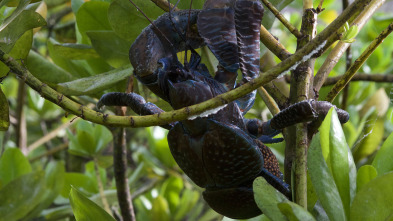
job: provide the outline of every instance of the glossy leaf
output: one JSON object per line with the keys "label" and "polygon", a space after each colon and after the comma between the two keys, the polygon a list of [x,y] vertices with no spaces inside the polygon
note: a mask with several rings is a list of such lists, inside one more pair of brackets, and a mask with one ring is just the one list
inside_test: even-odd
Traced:
{"label": "glossy leaf", "polygon": [[[111,26],[118,36],[132,43],[145,27],[146,27],[150,24],[148,20],[127,0],[115,0],[112,1],[108,10],[108,16],[109,22]],[[154,20],[160,15],[164,13],[161,9],[157,7],[154,3],[150,1],[140,0],[135,0],[136,5],[142,9],[150,19]]]}
{"label": "glossy leaf", "polygon": [[99,58],[99,56],[95,50],[90,45],[80,44],[67,43],[61,44],[57,43],[53,45],[54,52],[60,56],[61,56],[68,59],[77,60],[83,60],[90,59]]}
{"label": "glossy leaf", "polygon": [[[0,131],[7,131],[9,127],[10,123],[9,118],[9,106],[8,101],[1,88],[0,89]],[[1,185],[1,180],[0,182],[0,187]]]}
{"label": "glossy leaf", "polygon": [[112,220],[114,221],[116,220],[103,209],[89,199],[76,189],[77,188],[72,187],[70,193],[70,201],[74,214],[76,220],[79,221],[92,220],[101,221],[108,221]]}
{"label": "glossy leaf", "polygon": [[[53,39],[51,37],[47,43],[47,48],[52,61],[55,64],[59,67],[67,72],[72,76],[73,76],[73,79],[77,79],[90,76],[94,74],[94,72],[91,68],[88,63],[85,59],[81,60],[73,60],[64,56],[64,54],[58,51],[58,45],[62,45]],[[90,57],[86,56],[86,59]],[[98,59],[94,59],[92,60],[96,60]]]}
{"label": "glossy leaf", "polygon": [[43,57],[37,53],[33,51],[30,51],[25,64],[29,71],[37,78],[42,81],[46,83],[55,83],[53,84],[70,81],[74,78],[70,75],[70,74],[48,60]]}
{"label": "glossy leaf", "polygon": [[315,218],[306,210],[302,207],[295,203],[289,201],[287,202],[280,203],[279,202],[278,207],[283,214],[291,221],[315,221]]}
{"label": "glossy leaf", "polygon": [[112,31],[88,31],[87,34],[90,39],[92,44],[94,48],[103,59],[109,64],[113,67],[116,68],[129,64],[129,49],[131,46],[131,42],[126,41],[119,37]]}
{"label": "glossy leaf", "polygon": [[45,19],[42,18],[41,15],[31,10],[24,10],[14,19],[7,25],[3,27],[4,23],[0,29],[0,39],[3,39],[0,43],[0,49],[7,53],[10,51],[18,39],[27,31],[40,26],[46,25]]}
{"label": "glossy leaf", "polygon": [[23,175],[30,173],[32,169],[28,160],[18,148],[7,148],[3,154],[0,159],[0,188],[4,186],[13,180]]}
{"label": "glossy leaf", "polygon": [[375,152],[379,146],[383,138],[384,130],[384,122],[385,122],[384,118],[379,118],[375,112],[374,114],[370,116],[367,120],[368,120],[368,122],[365,126],[364,132],[361,138],[360,137],[361,140],[359,146],[355,149],[353,154],[356,162],[358,162],[362,159],[369,156]]}
{"label": "glossy leaf", "polygon": [[[17,8],[13,11],[11,15],[5,19],[4,20],[0,27],[0,32],[1,32],[13,21],[19,16],[31,1],[32,0],[20,0],[18,3]],[[7,4],[7,1],[3,2],[6,4]]]}
{"label": "glossy leaf", "polygon": [[281,212],[278,206],[278,204],[284,202],[288,202],[289,200],[282,194],[268,183],[265,179],[261,177],[257,177],[254,181],[253,184],[254,198],[256,203],[261,210],[266,216],[272,220],[285,220],[286,218]]}
{"label": "glossy leaf", "polygon": [[373,166],[369,165],[363,165],[363,166],[359,168],[357,178],[357,191],[360,191],[364,185],[365,185],[372,180],[377,177],[377,172],[375,168]]}
{"label": "glossy leaf", "polygon": [[346,216],[341,198],[333,177],[323,157],[322,151],[320,145],[320,137],[319,133],[313,137],[308,153],[308,158],[307,156],[309,174],[317,195],[321,204],[325,210],[330,220],[346,220]]}
{"label": "glossy leaf", "polygon": [[330,141],[329,144],[330,152],[329,159],[331,162],[332,173],[343,203],[347,216],[347,218],[349,214],[350,202],[350,189],[349,168],[349,164],[348,157],[349,151],[341,125],[336,112],[334,109],[331,109],[332,113],[330,129],[329,136]]}
{"label": "glossy leaf", "polygon": [[375,157],[372,164],[378,172],[378,176],[380,176],[388,172],[393,170],[393,133],[391,133],[385,141]]}
{"label": "glossy leaf", "polygon": [[90,77],[82,78],[72,81],[58,84],[54,87],[60,92],[67,95],[72,95],[76,96],[81,95],[87,95],[99,93],[103,91],[112,87],[120,82],[125,80],[128,77],[132,75],[133,68],[129,65],[124,67],[113,70],[102,74],[96,75]]}
{"label": "glossy leaf", "polygon": [[32,210],[36,206],[40,203],[43,197],[45,192],[44,174],[41,170],[23,175],[13,180],[6,185],[0,189],[0,216],[2,220],[17,220],[22,218]]}
{"label": "glossy leaf", "polygon": [[393,184],[393,173],[389,172],[372,180],[363,187],[357,194],[351,206],[350,219],[355,221],[364,220],[391,220],[393,213]]}
{"label": "glossy leaf", "polygon": [[87,31],[110,30],[112,29],[109,23],[107,15],[109,6],[109,2],[97,1],[90,1],[84,3],[78,10],[76,14],[76,21],[78,26],[78,30],[79,30],[82,36],[82,42],[78,42],[85,44],[90,44],[90,41],[86,33]]}

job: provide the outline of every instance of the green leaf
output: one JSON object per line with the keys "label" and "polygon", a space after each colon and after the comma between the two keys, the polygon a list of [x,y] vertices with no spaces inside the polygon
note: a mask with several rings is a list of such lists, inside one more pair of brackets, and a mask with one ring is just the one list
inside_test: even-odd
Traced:
{"label": "green leaf", "polygon": [[[9,116],[9,106],[8,101],[1,88],[0,89],[0,131],[7,131],[9,127],[10,123]],[[1,186],[1,178],[0,180],[0,188]],[[1,174],[1,170],[0,172]]]}
{"label": "green leaf", "polygon": [[287,202],[280,203],[279,202],[278,207],[283,214],[291,221],[315,221],[315,218],[306,210],[302,207],[295,203],[289,201]]}
{"label": "green leaf", "polygon": [[109,129],[104,126],[97,124],[94,127],[94,136],[96,140],[96,144],[95,151],[96,154],[101,152],[108,144],[110,142],[113,140],[113,136]]}
{"label": "green leaf", "polygon": [[30,220],[35,217],[36,217],[40,214],[42,210],[47,208],[52,204],[55,199],[60,193],[63,187],[64,183],[65,168],[62,162],[53,161],[48,164],[48,165],[45,171],[45,193],[44,193],[42,201],[26,216],[21,220]]}
{"label": "green leaf", "polygon": [[[45,19],[42,18],[41,15],[31,10],[24,10],[13,20],[7,26],[0,28],[0,49],[8,54],[16,42],[25,32],[34,28],[39,27],[46,25]],[[5,24],[3,23],[2,27]]]}
{"label": "green leaf", "polygon": [[53,49],[56,54],[65,58],[73,60],[82,60],[99,58],[99,56],[92,46],[83,44],[66,43],[62,44],[56,43],[53,45]]}
{"label": "green leaf", "polygon": [[13,21],[20,15],[30,2],[32,0],[21,0],[18,5],[16,9],[13,11],[11,15],[4,20],[0,27],[0,32],[1,32]]}
{"label": "green leaf", "polygon": [[27,159],[19,149],[15,148],[8,148],[3,154],[1,158],[0,159],[0,188],[4,186],[10,182],[11,181],[23,175],[30,173],[32,169],[28,160]]}
{"label": "green leaf", "polygon": [[393,213],[393,184],[393,173],[390,172],[376,178],[368,183],[359,191],[354,200],[351,207],[350,220],[391,220]]}
{"label": "green leaf", "polygon": [[325,210],[330,220],[336,221],[342,220],[346,220],[346,217],[342,201],[341,200],[339,192],[333,178],[327,165],[324,159],[320,145],[320,136],[318,132],[313,138],[309,149],[307,158],[310,177],[315,190],[321,204]]}
{"label": "green leaf", "polygon": [[161,191],[161,194],[168,202],[169,207],[171,214],[174,214],[176,209],[178,206],[180,202],[180,193],[183,188],[183,181],[181,178],[177,177],[170,177],[163,183]]}
{"label": "green leaf", "polygon": [[372,180],[377,177],[377,172],[375,168],[373,166],[369,165],[363,165],[363,166],[359,168],[358,172],[357,181],[357,191],[360,191],[364,185],[365,185]]}
{"label": "green leaf", "polygon": [[129,64],[129,50],[131,46],[131,42],[126,41],[119,37],[112,31],[88,31],[86,33],[90,39],[92,44],[94,48],[103,59],[109,64],[113,67],[116,68]]}
{"label": "green leaf", "polygon": [[165,198],[159,195],[157,197],[152,200],[152,207],[150,217],[151,215],[151,220],[154,220],[167,221],[171,220],[170,216],[168,203]]}
{"label": "green leaf", "polygon": [[67,72],[43,57],[37,53],[31,50],[27,58],[26,65],[26,66],[31,73],[40,80],[46,83],[53,83],[53,84],[70,81],[74,78]]}
{"label": "green leaf", "polygon": [[97,162],[100,167],[106,169],[111,166],[113,165],[114,161],[113,156],[104,156],[101,155],[97,156]]}
{"label": "green leaf", "polygon": [[[108,16],[109,22],[111,26],[118,36],[130,42],[133,42],[145,27],[146,27],[150,24],[148,20],[144,17],[140,11],[137,11],[135,7],[127,0],[115,0],[112,1],[108,10]],[[165,13],[151,1],[141,0],[135,0],[136,5],[142,9],[150,19],[155,20],[159,15]]]}
{"label": "green leaf", "polygon": [[[66,71],[71,75],[74,76],[72,80],[76,78],[77,79],[90,76],[94,74],[94,72],[95,71],[91,70],[91,67],[86,60],[72,60],[63,56],[62,51],[57,51],[58,47],[56,46],[60,45],[62,45],[53,39],[51,37],[47,43],[47,48],[49,52],[50,57],[54,64]],[[99,57],[98,59],[93,59],[87,61],[92,61],[99,60]],[[88,56],[85,58],[89,58]]]}
{"label": "green leaf", "polygon": [[329,158],[333,176],[342,200],[347,217],[349,216],[350,202],[350,194],[349,165],[348,158],[349,148],[346,142],[344,134],[339,120],[336,112],[334,108],[329,111],[332,111],[332,115],[331,120],[329,136],[330,141],[329,143],[330,153]]}
{"label": "green leaf", "polygon": [[369,123],[365,125],[364,133],[361,139],[362,139],[359,145],[356,149],[353,154],[356,162],[358,162],[362,159],[369,156],[375,152],[378,148],[383,138],[384,132],[384,127],[385,119],[377,117],[376,113],[375,113],[368,119]]}
{"label": "green leaf", "polygon": [[372,164],[378,172],[378,176],[380,176],[384,174],[393,170],[393,133],[391,133],[385,141],[380,149],[377,153],[372,163]]}
{"label": "green leaf", "polygon": [[23,218],[30,211],[41,202],[45,192],[45,185],[43,177],[44,175],[43,171],[38,171],[23,175],[14,180],[10,182],[0,190],[0,216],[2,220],[17,220]]}
{"label": "green leaf", "polygon": [[103,209],[96,204],[81,193],[76,188],[72,187],[70,193],[70,201],[74,214],[76,220],[79,221],[93,220],[98,221],[108,221],[112,220],[114,221],[116,220]]}
{"label": "green leaf", "polygon": [[89,38],[86,33],[87,31],[110,30],[112,29],[109,23],[107,15],[109,6],[109,2],[95,1],[86,2],[81,6],[76,14],[76,20],[78,29],[82,36],[82,42],[79,43],[90,44]]}
{"label": "green leaf", "polygon": [[60,194],[64,197],[68,197],[71,187],[72,186],[78,188],[82,188],[87,191],[91,193],[97,193],[98,191],[95,186],[93,180],[88,176],[84,174],[78,173],[66,173],[65,176],[65,180],[63,188]]}
{"label": "green leaf", "polygon": [[261,210],[266,216],[272,220],[286,220],[285,216],[282,214],[278,206],[279,203],[285,202],[289,202],[289,200],[282,194],[268,183],[267,182],[263,177],[258,177],[254,180],[253,184],[254,198],[256,203]]}

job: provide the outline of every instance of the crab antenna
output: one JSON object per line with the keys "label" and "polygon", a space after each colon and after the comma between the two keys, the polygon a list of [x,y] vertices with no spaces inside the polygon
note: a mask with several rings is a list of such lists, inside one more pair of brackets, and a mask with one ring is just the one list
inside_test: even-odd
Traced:
{"label": "crab antenna", "polygon": [[172,43],[169,40],[164,33],[162,33],[160,29],[156,26],[140,8],[131,0],[128,1],[133,5],[134,5],[135,8],[142,13],[142,14],[150,23],[165,39],[169,44],[172,48],[174,47]]}
{"label": "crab antenna", "polygon": [[[171,8],[171,5],[170,0],[167,0],[168,4],[168,8],[169,10],[168,12],[169,16],[169,20],[170,20],[173,27],[181,39],[185,42],[186,42],[186,41],[183,36],[181,32],[178,29],[176,25],[173,20],[172,13],[173,8]],[[185,55],[184,60],[184,66],[187,67],[187,58]],[[181,1],[179,0],[176,3],[176,5]],[[176,7],[175,5],[174,7]]]}

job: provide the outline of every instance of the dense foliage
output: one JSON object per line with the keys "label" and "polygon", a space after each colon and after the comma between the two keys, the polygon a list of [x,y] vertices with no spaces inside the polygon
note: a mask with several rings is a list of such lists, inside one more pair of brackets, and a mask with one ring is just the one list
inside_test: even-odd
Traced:
{"label": "dense foliage", "polygon": [[[120,215],[113,168],[113,141],[119,133],[115,128],[91,123],[68,113],[26,85],[24,79],[17,78],[6,65],[0,62],[0,130],[0,181],[0,220],[107,220],[120,219]],[[73,0],[2,0],[0,4],[0,50],[18,60],[19,64],[48,86],[79,103],[91,108],[106,91],[125,91],[127,86],[167,111],[172,108],[132,77],[133,68],[129,63],[128,50],[138,35],[149,23],[127,0],[99,0],[95,1]],[[308,151],[307,210],[285,198],[259,177],[254,183],[255,198],[258,205],[265,214],[252,220],[262,220],[387,220],[393,216],[393,118],[393,108],[390,104],[392,89],[391,82],[352,81],[346,92],[341,94],[334,100],[334,104],[347,110],[351,117],[348,123],[341,126],[334,111],[330,111],[312,141]],[[229,220],[209,208],[202,198],[201,192],[179,168],[170,153],[166,138],[166,131],[159,127],[127,128],[127,151],[128,169],[126,173],[137,220]],[[372,40],[393,21],[392,15],[381,10],[376,13],[359,32],[351,46],[351,54],[355,59],[364,51]],[[380,74],[391,76],[392,69],[393,39],[390,35],[373,53],[359,71],[370,76]],[[262,22],[291,53],[296,51],[296,38],[278,21],[274,22],[274,16],[268,13]],[[321,31],[341,13],[343,7],[334,0],[325,0],[323,4],[324,11],[319,14],[317,30]],[[272,1],[280,10],[289,3],[283,13],[294,26],[300,27],[302,5],[300,1]],[[262,99],[258,95],[255,104],[246,117],[268,119],[272,116]],[[152,20],[165,12],[149,0],[134,0]],[[197,49],[212,74],[218,62],[208,50]],[[281,61],[265,48],[261,46],[264,55],[260,65],[268,67]],[[269,145],[283,166],[285,142]],[[332,77],[342,75],[346,69],[346,60],[344,56],[328,76]],[[316,60],[315,71],[319,70],[330,51]],[[321,88],[318,99],[324,100],[332,85]],[[280,90],[288,96],[289,86],[281,77]],[[202,8],[204,0],[193,0],[193,8]],[[188,9],[190,1],[181,1],[177,8]],[[116,113],[115,109],[108,109],[107,113]],[[126,115],[136,115],[131,110]]]}

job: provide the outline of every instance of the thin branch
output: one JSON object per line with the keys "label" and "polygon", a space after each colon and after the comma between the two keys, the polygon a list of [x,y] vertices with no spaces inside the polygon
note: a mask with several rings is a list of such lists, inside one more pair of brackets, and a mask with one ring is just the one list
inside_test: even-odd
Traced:
{"label": "thin branch", "polygon": [[275,16],[275,17],[279,19],[286,28],[297,38],[301,38],[302,36],[301,32],[295,27],[287,20],[285,18],[268,0],[262,0],[262,1]]}
{"label": "thin branch", "polygon": [[63,109],[84,119],[92,122],[104,125],[130,127],[144,127],[167,124],[173,122],[187,119],[188,117],[198,115],[206,111],[229,103],[247,94],[261,86],[275,79],[284,72],[296,68],[299,62],[303,62],[312,57],[320,54],[319,49],[329,47],[341,33],[336,30],[341,30],[346,21],[352,18],[352,16],[363,9],[369,4],[371,0],[356,0],[339,16],[311,41],[291,56],[269,70],[262,75],[235,89],[219,95],[211,99],[204,102],[177,110],[148,116],[127,116],[127,117],[102,114],[84,106],[76,103],[51,88],[33,76],[29,71],[22,68],[18,62],[10,56],[2,51],[0,51],[0,60],[9,67],[16,75],[25,80],[26,83],[35,90],[40,93],[41,96],[63,108]]}
{"label": "thin branch", "polygon": [[[359,73],[355,75],[354,75],[351,81],[366,81],[380,83],[393,83],[393,74],[371,74]],[[342,75],[338,76],[332,77],[327,78],[323,85],[324,86],[328,86],[336,84],[342,77]],[[289,83],[291,78],[289,75],[285,75],[284,77],[286,82]]]}
{"label": "thin branch", "polygon": [[274,115],[278,114],[281,111],[274,100],[265,89],[266,88],[261,87],[257,89],[258,94],[259,94],[268,108],[270,112]]}
{"label": "thin branch", "polygon": [[[294,182],[295,202],[307,209],[307,151],[309,144],[307,132],[307,123],[300,123],[292,127],[287,131],[292,134],[290,143],[291,147],[287,146],[289,157],[286,157],[286,165],[292,165],[294,161],[295,178]],[[300,64],[291,74],[292,77],[290,90],[290,99],[291,103],[299,102],[308,99],[309,95],[310,84],[312,81],[315,59],[311,59]],[[299,39],[297,45],[298,49],[303,47],[314,38],[316,34],[317,14],[313,8],[306,8],[304,12],[302,20],[301,32],[304,37]],[[290,167],[285,172],[290,174]],[[295,155],[295,158],[290,158]]]}
{"label": "thin branch", "polygon": [[36,141],[28,146],[27,148],[28,152],[30,152],[34,150],[45,143],[57,136],[57,135],[59,132],[60,131],[67,128],[76,122],[77,122],[77,120],[73,120],[75,121],[67,122],[65,123],[59,126],[59,127],[48,133],[47,134]]}
{"label": "thin branch", "polygon": [[292,55],[267,29],[262,25],[261,24],[260,35],[260,41],[273,53],[281,60],[284,60]]}
{"label": "thin branch", "polygon": [[104,185],[102,181],[98,165],[98,161],[97,158],[94,158],[94,168],[96,176],[99,192],[102,203],[105,210],[107,212],[110,214],[112,214],[109,205],[108,201],[104,193]]}
{"label": "thin branch", "polygon": [[[314,91],[318,92],[329,74],[333,69],[349,46],[351,44],[339,41],[335,47],[332,50],[314,77],[314,81],[313,85]],[[373,14],[386,0],[373,0],[359,15],[353,22],[352,25],[357,25],[360,31],[365,24]]]}
{"label": "thin branch", "polygon": [[16,116],[17,120],[16,129],[16,142],[17,146],[21,151],[22,153],[27,154],[27,148],[26,150],[27,142],[27,135],[26,122],[25,109],[26,87],[25,83],[20,79],[18,82],[18,90],[17,101]]}
{"label": "thin branch", "polygon": [[64,142],[66,143],[63,143],[53,148],[42,154],[31,159],[30,158],[30,162],[33,162],[40,159],[44,157],[50,156],[60,151],[67,149],[67,148],[69,144],[69,142]]}
{"label": "thin branch", "polygon": [[326,97],[326,101],[332,102],[341,90],[349,83],[352,78],[368,58],[374,51],[383,41],[393,30],[393,23],[391,23],[377,38],[373,40],[373,41],[368,47],[351,66],[348,70],[343,76],[333,87]]}
{"label": "thin branch", "polygon": [[[358,73],[351,78],[351,81],[366,81],[382,83],[393,83],[393,75],[391,74],[370,74]],[[329,78],[325,81],[323,86],[327,86],[335,84],[343,77],[341,76],[336,76],[338,77],[333,77]]]}
{"label": "thin branch", "polygon": [[127,157],[126,142],[125,138],[126,132],[125,128],[116,128],[113,132],[114,138],[113,142],[114,146],[113,159],[114,157],[114,173],[116,185],[118,201],[123,219],[123,221],[135,221],[135,215],[128,183],[128,180],[126,175],[127,167]]}

